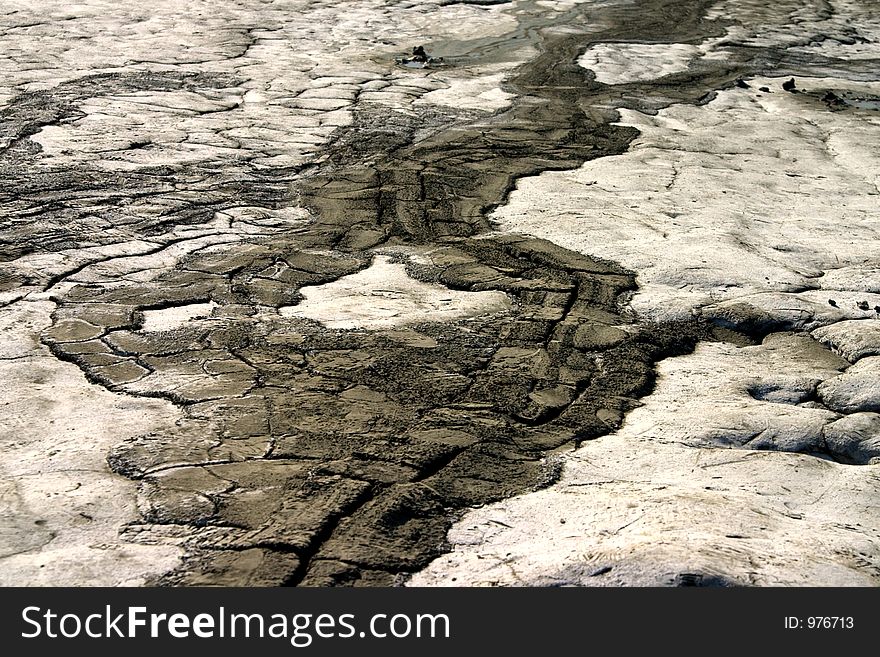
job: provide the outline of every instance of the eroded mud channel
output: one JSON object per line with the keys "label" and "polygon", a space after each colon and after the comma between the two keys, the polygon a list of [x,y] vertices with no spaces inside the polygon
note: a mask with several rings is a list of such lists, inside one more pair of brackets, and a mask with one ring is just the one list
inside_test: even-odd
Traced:
{"label": "eroded mud channel", "polygon": [[[28,276],[11,267],[4,283],[11,304],[43,291],[57,304],[41,340],[57,358],[77,364],[88,381],[121,395],[169,399],[182,413],[174,428],[118,441],[106,458],[114,473],[136,481],[139,519],[119,529],[124,541],[145,545],[170,544],[184,549],[183,561],[150,582],[177,585],[389,585],[424,567],[447,548],[447,531],[463,510],[547,486],[559,476],[553,455],[614,430],[653,388],[655,362],[691,351],[700,340],[755,344],[772,332],[796,327],[740,309],[674,321],[646,321],[624,307],[638,272],[534,237],[498,233],[487,218],[525,175],[579,168],[584,162],[625,152],[639,131],[617,124],[619,107],[651,113],[675,104],[703,104],[747,76],[799,74],[816,62],[776,47],[733,47],[727,57],[702,61],[666,78],[605,85],[576,60],[594,43],[697,43],[724,35],[725,19],[707,20],[708,2],[655,1],[630,4],[578,3],[551,13],[532,3],[517,3],[516,26],[497,38],[423,39],[451,67],[522,57],[501,87],[513,102],[493,114],[424,105],[401,111],[360,99],[387,87],[356,68],[306,72],[322,88],[351,93],[351,120],[325,124],[324,142],[300,162],[269,166],[230,154],[208,166],[182,161],[118,170],[50,168],[31,138],[52,123],[81,116],[81,100],[158,91],[213,97],[199,112],[228,112],[247,72],[141,72],[96,74],[10,99],[2,110],[4,174],[14,183],[3,192],[4,208],[15,213],[5,232],[4,260],[10,263],[47,251],[80,248],[96,255],[55,273],[35,265]],[[376,55],[402,94],[418,97],[431,91],[432,69],[410,71]],[[114,253],[115,231],[144,242],[136,252]],[[795,448],[825,458],[845,458],[821,444],[804,442]],[[154,267],[139,260],[193,242]],[[330,91],[303,107],[333,112]],[[846,65],[850,75],[868,75],[873,59]],[[54,226],[43,234],[28,232],[43,216]],[[844,69],[844,62],[825,57],[822,70]],[[771,440],[763,448],[790,449]],[[821,104],[820,93],[802,101]]]}

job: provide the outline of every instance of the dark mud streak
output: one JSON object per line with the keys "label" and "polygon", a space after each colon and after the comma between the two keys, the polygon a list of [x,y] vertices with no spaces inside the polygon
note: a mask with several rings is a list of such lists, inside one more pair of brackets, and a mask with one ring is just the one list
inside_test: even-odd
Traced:
{"label": "dark mud streak", "polygon": [[[276,208],[290,201],[288,187],[300,169],[264,170],[242,163],[210,162],[178,167],[159,166],[113,174],[81,164],[76,167],[53,166],[50,159],[40,161],[40,145],[28,138],[50,125],[72,121],[84,115],[77,105],[85,99],[142,91],[185,91],[209,94],[236,88],[242,79],[225,74],[145,72],[94,75],[63,83],[51,90],[22,93],[0,110],[0,175],[4,179],[0,200],[3,216],[0,226],[0,291],[22,285],[46,290],[100,259],[54,275],[40,271],[25,277],[3,271],[2,264],[30,254],[104,246],[133,239],[153,239],[167,246],[175,240],[164,234],[169,228],[201,224],[211,220],[216,212],[239,204]],[[149,144],[132,144],[130,148],[149,148]],[[161,213],[154,212],[158,205],[164,208]],[[137,215],[144,208],[146,216]]]}
{"label": "dark mud streak", "polygon": [[[611,431],[653,386],[653,364],[663,357],[687,352],[714,330],[697,322],[664,326],[637,324],[619,311],[619,296],[635,288],[632,272],[533,238],[492,235],[485,213],[506,199],[518,178],[548,170],[577,168],[586,160],[624,152],[637,131],[612,125],[620,105],[652,111],[675,102],[705,102],[707,95],[753,69],[753,62],[728,63],[649,84],[605,87],[575,62],[592,41],[700,40],[721,28],[701,21],[704,4],[667,1],[602,9],[602,21],[619,26],[600,34],[533,32],[541,53],[519,69],[508,85],[519,97],[511,110],[459,125],[447,113],[426,111],[421,120],[440,131],[414,143],[419,123],[361,110],[353,128],[341,133],[314,174],[294,182],[294,194],[315,216],[307,228],[244,245],[205,250],[186,259],[152,283],[77,287],[60,297],[52,328],[43,337],[55,354],[78,364],[90,379],[118,392],[167,398],[184,407],[185,418],[174,435],[146,435],[117,446],[108,460],[116,472],[140,480],[145,522],[125,530],[132,540],[161,540],[164,531],[186,539],[190,555],[183,567],[161,581],[173,584],[391,585],[402,574],[421,568],[444,549],[447,529],[458,511],[513,495],[553,480],[553,469],[541,461],[548,454]],[[298,303],[300,287],[330,282],[368,266],[371,248],[430,248],[433,265],[407,263],[411,275],[461,290],[502,290],[515,302],[512,313],[453,324],[413,326],[424,343],[411,343],[385,331],[330,331],[313,322],[254,318],[256,311]],[[139,310],[208,301],[219,303],[221,322],[164,333],[140,332]],[[582,7],[563,15],[568,30],[588,23],[592,16]],[[217,477],[236,485],[214,491]],[[278,204],[284,197],[273,190],[264,195]]]}

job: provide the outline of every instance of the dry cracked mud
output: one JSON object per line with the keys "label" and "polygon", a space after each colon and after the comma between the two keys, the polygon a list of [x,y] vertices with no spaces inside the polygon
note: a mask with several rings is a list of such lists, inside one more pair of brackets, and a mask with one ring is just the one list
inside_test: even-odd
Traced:
{"label": "dry cracked mud", "polygon": [[[557,233],[552,208],[523,211],[549,228],[504,226],[528,179],[595,166],[636,151],[641,132],[621,118],[710,108],[721,93],[794,74],[830,80],[785,99],[826,115],[872,114],[878,58],[803,51],[805,46],[845,38],[861,45],[858,29],[835,23],[849,8],[810,2],[798,34],[784,34],[790,8],[737,10],[714,2],[297,2],[249,8],[235,3],[165,2],[149,17],[130,4],[93,1],[69,10],[60,2],[39,18],[23,5],[0,19],[13,85],[0,91],[0,166],[7,185],[1,193],[0,287],[11,381],[25,397],[5,413],[22,425],[51,406],[35,397],[26,372],[54,356],[53,368],[78,366],[83,387],[96,390],[77,428],[101,434],[85,466],[74,453],[66,469],[27,452],[30,434],[5,436],[12,458],[31,460],[33,471],[9,475],[2,582],[197,585],[391,585],[428,566],[421,582],[462,581],[435,558],[459,545],[447,532],[465,511],[553,485],[570,450],[620,429],[654,389],[658,361],[711,353],[697,378],[705,409],[748,397],[715,425],[697,413],[703,430],[676,439],[692,451],[718,446],[800,453],[797,458],[873,472],[877,448],[875,288],[837,306],[811,299],[756,302],[745,293],[660,311],[639,302],[645,265]],[[44,508],[83,485],[70,479],[44,495],[30,483],[52,468],[91,472],[99,490],[86,503],[117,510],[78,535],[70,523],[93,523],[95,512],[75,506],[47,524]],[[82,547],[84,561],[107,564],[117,577],[77,567],[68,581],[47,561],[54,544]],[[421,42],[443,65],[407,69],[394,61]],[[666,64],[629,74],[626,57],[654,57]],[[57,34],[59,22],[69,22],[93,54]],[[49,36],[35,62],[22,55],[31,39]],[[132,406],[105,420],[106,397]],[[120,30],[116,40],[89,24],[97,17]],[[802,364],[776,376],[767,359]],[[711,373],[732,360],[716,391]],[[876,572],[876,540],[863,568]],[[787,281],[783,293],[803,291],[803,281]],[[113,472],[99,474],[95,449]],[[636,567],[632,581],[656,583]],[[760,415],[767,404],[794,409]]]}

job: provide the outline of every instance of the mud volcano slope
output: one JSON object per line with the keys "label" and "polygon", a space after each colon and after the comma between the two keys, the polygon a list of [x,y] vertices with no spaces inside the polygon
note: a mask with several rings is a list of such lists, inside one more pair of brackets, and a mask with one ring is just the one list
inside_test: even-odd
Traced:
{"label": "mud volcano slope", "polygon": [[[40,339],[56,358],[78,365],[87,381],[122,396],[170,401],[178,414],[175,424],[117,439],[106,458],[113,472],[136,483],[137,515],[119,529],[122,543],[177,549],[177,564],[144,580],[169,585],[385,585],[397,583],[448,549],[447,532],[461,511],[549,485],[559,475],[554,455],[614,430],[653,388],[655,362],[692,351],[699,340],[728,339],[744,345],[770,329],[715,319],[642,321],[622,304],[636,288],[635,272],[607,259],[564,248],[546,239],[496,232],[488,218],[525,176],[577,168],[589,161],[626,152],[639,131],[618,124],[620,107],[652,113],[675,104],[704,104],[743,75],[795,70],[800,61],[770,48],[742,48],[668,78],[615,85],[601,83],[578,60],[590,46],[606,43],[698,43],[724,35],[724,20],[707,20],[708,2],[655,1],[630,4],[578,3],[549,10],[536,3],[441,3],[428,9],[375,2],[356,9],[391,22],[426,12],[508,20],[495,37],[476,34],[434,39],[428,50],[456,46],[445,68],[410,71],[394,64],[393,53],[374,46],[358,71],[352,44],[340,46],[326,34],[322,53],[289,62],[290,80],[264,84],[252,57],[280,51],[318,19],[334,24],[322,3],[302,3],[302,27],[280,12],[235,16],[217,59],[91,75],[12,94],[0,110],[3,172],[15,183],[3,192],[4,311],[49,298],[56,306]],[[188,117],[146,135],[120,123],[113,157],[76,162],[77,142],[64,137],[67,124],[81,125],[118,102],[175,107]],[[443,107],[421,101],[484,61],[499,63],[509,104],[494,113]],[[282,89],[272,111],[255,110],[275,88]]]}

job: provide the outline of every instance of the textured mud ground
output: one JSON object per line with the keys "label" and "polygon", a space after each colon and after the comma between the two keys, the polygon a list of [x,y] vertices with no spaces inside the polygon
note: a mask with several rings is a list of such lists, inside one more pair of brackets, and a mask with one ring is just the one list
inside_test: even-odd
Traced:
{"label": "textured mud ground", "polygon": [[[611,431],[652,387],[657,360],[691,351],[700,339],[750,344],[788,325],[738,307],[703,319],[650,323],[623,309],[637,272],[537,238],[496,233],[487,217],[523,177],[625,152],[638,131],[616,124],[620,107],[651,113],[674,104],[703,104],[744,76],[834,73],[869,77],[878,62],[802,55],[788,48],[730,43],[728,55],[658,79],[608,86],[576,61],[592,44],[698,42],[725,34],[725,17],[706,19],[711,2],[650,1],[637,3],[483,3],[354,3],[377,22],[350,26],[333,3],[299,2],[251,10],[232,5],[207,27],[222,32],[211,48],[130,59],[120,72],[102,60],[80,75],[23,84],[10,90],[0,110],[3,291],[5,310],[48,298],[56,305],[41,340],[57,358],[74,363],[88,381],[120,395],[166,399],[180,408],[175,426],[117,441],[105,457],[115,474],[137,481],[137,518],[118,528],[125,543],[179,547],[183,561],[149,581],[168,584],[385,585],[421,568],[446,549],[447,530],[462,510],[548,485],[559,475],[550,455]],[[506,303],[441,322],[389,317],[382,327],[334,329],[296,309],[336,283],[374,266],[383,255],[425,287],[435,309],[487,291]],[[497,112],[419,102],[464,70],[491,63],[505,74]],[[451,5],[500,5],[488,20],[504,27],[434,37],[408,21],[422,13],[455,21]],[[402,69],[393,61],[420,42],[447,62],[436,69]],[[4,37],[14,43],[18,32],[54,28],[55,21],[17,24],[12,11]],[[801,451],[852,460],[852,455],[816,442],[799,444]],[[816,91],[804,102],[835,104]],[[265,83],[266,67],[286,72]],[[768,438],[765,448],[788,448]]]}

